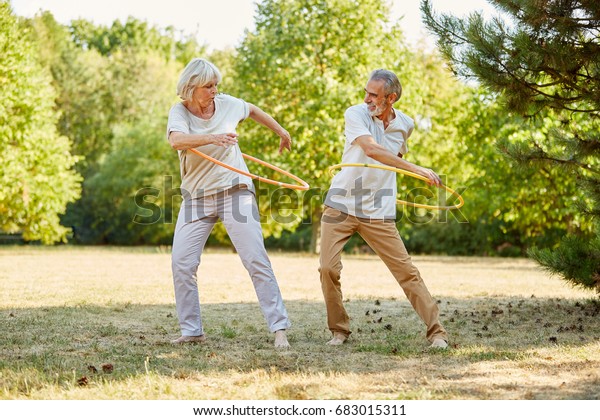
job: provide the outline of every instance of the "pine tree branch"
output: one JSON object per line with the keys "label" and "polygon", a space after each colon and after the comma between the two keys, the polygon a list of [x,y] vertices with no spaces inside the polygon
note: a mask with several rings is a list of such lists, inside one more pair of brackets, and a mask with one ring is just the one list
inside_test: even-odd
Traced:
{"label": "pine tree branch", "polygon": [[574,166],[583,169],[587,170],[596,174],[600,174],[600,171],[594,168],[589,164],[582,163],[572,159],[562,159],[550,156],[537,142],[533,144],[538,153],[533,153],[528,156],[529,159],[534,160],[543,161],[547,161],[568,166]]}
{"label": "pine tree branch", "polygon": [[588,110],[571,108],[565,105],[560,105],[562,106],[556,109],[562,109],[573,112],[580,113],[597,114],[595,115],[600,116],[600,109],[592,109]]}

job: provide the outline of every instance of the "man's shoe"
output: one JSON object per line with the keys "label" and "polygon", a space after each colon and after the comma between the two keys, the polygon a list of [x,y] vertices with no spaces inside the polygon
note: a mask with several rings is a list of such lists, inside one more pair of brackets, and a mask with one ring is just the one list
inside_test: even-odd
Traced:
{"label": "man's shoe", "polygon": [[430,347],[432,348],[439,349],[446,349],[448,346],[448,342],[443,339],[439,338],[435,338],[437,339],[434,339]]}
{"label": "man's shoe", "polygon": [[196,343],[201,343],[206,341],[206,339],[205,335],[195,336],[187,336],[183,335],[177,339],[171,341],[172,344],[177,344]]}

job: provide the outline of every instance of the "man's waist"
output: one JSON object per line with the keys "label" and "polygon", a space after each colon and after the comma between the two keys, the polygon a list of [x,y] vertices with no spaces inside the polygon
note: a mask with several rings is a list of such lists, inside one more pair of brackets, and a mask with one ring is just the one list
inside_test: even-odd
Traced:
{"label": "man's waist", "polygon": [[374,220],[396,220],[396,205],[395,200],[380,207],[363,203],[356,203],[347,199],[345,200],[333,200],[331,197],[327,196],[324,202],[325,206],[333,208],[347,214],[360,218]]}

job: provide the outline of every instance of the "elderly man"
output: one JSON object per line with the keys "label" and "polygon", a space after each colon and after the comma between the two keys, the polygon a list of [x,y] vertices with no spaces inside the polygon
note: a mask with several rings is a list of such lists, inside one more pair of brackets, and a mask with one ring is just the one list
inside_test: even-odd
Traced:
{"label": "elderly man", "polygon": [[[385,263],[403,290],[415,310],[427,326],[426,336],[433,348],[447,348],[448,336],[439,319],[439,310],[405,248],[395,224],[396,208],[396,172],[364,167],[344,167],[333,179],[325,201],[325,208],[321,223],[322,231],[320,265],[319,269],[323,293],[326,305],[328,326],[333,336],[328,345],[342,345],[351,334],[348,315],[343,304],[341,285],[341,255],[343,246],[356,231]],[[382,164],[410,171],[427,177],[433,185],[441,186],[441,179],[434,171],[411,163],[401,158],[407,151],[407,140],[414,128],[413,120],[392,106],[401,98],[402,88],[396,75],[391,71],[380,69],[373,71],[366,85],[364,103],[348,108],[345,114],[345,146],[341,163]]]}

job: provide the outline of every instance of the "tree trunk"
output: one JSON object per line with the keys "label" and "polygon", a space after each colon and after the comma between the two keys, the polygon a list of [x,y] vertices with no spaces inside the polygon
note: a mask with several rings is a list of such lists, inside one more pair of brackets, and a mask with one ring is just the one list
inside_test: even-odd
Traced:
{"label": "tree trunk", "polygon": [[312,227],[310,247],[309,251],[314,254],[320,254],[320,243],[321,223],[321,219],[322,211],[321,206],[317,206],[313,209],[312,218]]}

